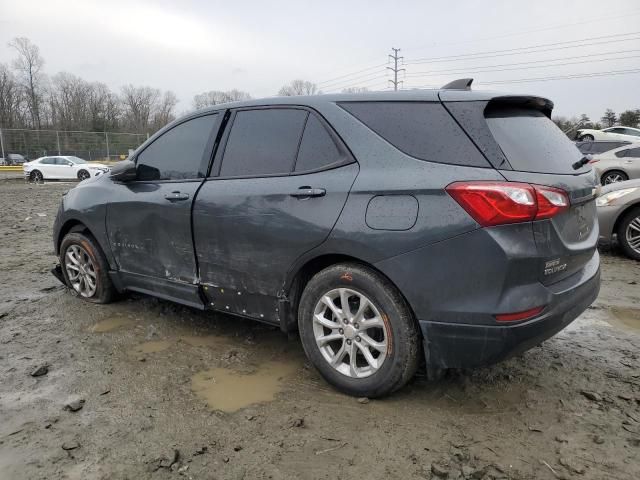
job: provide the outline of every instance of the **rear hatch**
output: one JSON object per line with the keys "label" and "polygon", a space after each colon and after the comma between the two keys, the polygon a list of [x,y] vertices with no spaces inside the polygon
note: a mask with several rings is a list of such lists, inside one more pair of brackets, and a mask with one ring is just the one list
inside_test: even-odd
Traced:
{"label": "rear hatch", "polygon": [[488,100],[466,102],[446,101],[446,91],[441,94],[442,102],[495,168],[509,181],[526,183],[560,188],[566,192],[570,200],[570,208],[549,219],[532,222],[533,233],[540,258],[539,280],[547,285],[561,280],[579,271],[593,256],[597,247],[598,231],[595,202],[596,178],[590,166],[586,165],[576,170],[572,165],[584,157],[576,147],[549,118],[553,104],[547,100],[536,97],[498,97]]}

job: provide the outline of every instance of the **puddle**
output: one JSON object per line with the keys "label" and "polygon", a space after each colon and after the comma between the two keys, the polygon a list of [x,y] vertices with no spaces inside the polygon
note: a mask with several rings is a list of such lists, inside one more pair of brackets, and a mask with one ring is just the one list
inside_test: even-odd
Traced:
{"label": "puddle", "polygon": [[234,412],[240,409],[256,403],[273,401],[276,394],[282,390],[284,377],[291,376],[298,368],[297,362],[270,361],[260,366],[255,372],[248,374],[224,368],[216,368],[198,373],[192,377],[192,388],[196,395],[205,400],[210,408],[227,412]]}
{"label": "puddle", "polygon": [[608,319],[609,323],[615,326],[625,329],[640,330],[640,309],[634,308],[611,308]]}
{"label": "puddle", "polygon": [[88,330],[93,333],[104,333],[113,331],[121,328],[126,326],[130,326],[134,323],[132,319],[128,317],[120,316],[112,317],[103,320],[90,327]]}
{"label": "puddle", "polygon": [[145,342],[135,347],[131,352],[133,355],[140,354],[149,354],[154,353],[161,352],[168,349],[172,344],[172,342],[167,340],[161,340],[157,341],[151,341]]}

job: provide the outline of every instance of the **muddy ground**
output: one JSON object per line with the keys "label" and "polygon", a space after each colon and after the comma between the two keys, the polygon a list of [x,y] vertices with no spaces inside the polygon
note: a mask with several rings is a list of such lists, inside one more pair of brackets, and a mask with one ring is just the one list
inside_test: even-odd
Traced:
{"label": "muddy ground", "polygon": [[[277,329],[228,316],[204,313],[138,295],[107,306],[89,305],[67,293],[48,272],[55,262],[49,233],[62,192],[73,185],[57,183],[33,185],[0,179],[0,291],[0,479],[155,479],[178,478],[210,479],[273,478],[329,479],[436,478],[528,478],[640,479],[640,264],[608,251],[602,255],[603,287],[598,301],[565,331],[522,356],[490,368],[452,373],[436,384],[419,377],[391,398],[366,402],[345,396],[332,390],[307,363],[299,343],[282,335]],[[33,377],[36,368],[47,365],[48,373]]]}

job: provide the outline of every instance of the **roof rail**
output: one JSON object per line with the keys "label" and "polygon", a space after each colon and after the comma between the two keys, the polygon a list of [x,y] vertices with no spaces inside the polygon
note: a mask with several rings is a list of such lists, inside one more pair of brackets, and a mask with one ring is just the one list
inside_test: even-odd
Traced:
{"label": "roof rail", "polygon": [[461,90],[471,90],[471,85],[473,81],[473,78],[465,78],[461,79],[458,79],[448,83],[440,89]]}

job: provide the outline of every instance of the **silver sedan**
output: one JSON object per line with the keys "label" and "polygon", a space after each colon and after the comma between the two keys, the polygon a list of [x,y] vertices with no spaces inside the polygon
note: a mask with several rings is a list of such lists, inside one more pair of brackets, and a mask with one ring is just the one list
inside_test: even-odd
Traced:
{"label": "silver sedan", "polygon": [[594,156],[593,160],[591,161],[602,184],[606,185],[631,179],[640,178],[640,143],[632,143]]}
{"label": "silver sedan", "polygon": [[640,180],[631,180],[610,184],[602,188],[601,194],[596,201],[600,232],[600,241],[606,244],[610,243],[615,234],[620,247],[627,256],[640,261]]}

